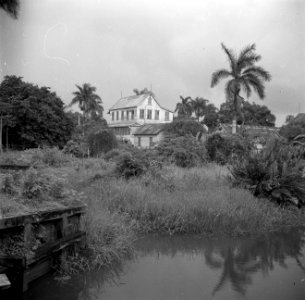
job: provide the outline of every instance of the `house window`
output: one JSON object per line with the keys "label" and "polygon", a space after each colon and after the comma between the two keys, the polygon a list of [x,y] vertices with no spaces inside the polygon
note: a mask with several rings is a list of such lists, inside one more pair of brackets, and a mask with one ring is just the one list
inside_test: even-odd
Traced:
{"label": "house window", "polygon": [[114,118],[115,114],[116,113],[112,112],[112,121],[114,121]]}
{"label": "house window", "polygon": [[148,99],[148,105],[152,105],[152,100],[150,96]]}
{"label": "house window", "polygon": [[153,137],[149,137],[149,147],[152,147],[153,145]]}
{"label": "house window", "polygon": [[137,143],[140,148],[141,146],[141,137],[138,137],[138,143]]}
{"label": "house window", "polygon": [[121,120],[124,120],[124,111],[121,111]]}
{"label": "house window", "polygon": [[155,110],[155,120],[159,120],[159,110]]}
{"label": "house window", "polygon": [[140,119],[144,119],[144,109],[141,109],[140,112]]}
{"label": "house window", "polygon": [[129,111],[126,111],[126,120],[129,120]]}
{"label": "house window", "polygon": [[116,120],[119,120],[119,111],[116,111]]}
{"label": "house window", "polygon": [[147,119],[150,120],[152,119],[152,110],[148,109],[147,112]]}
{"label": "house window", "polygon": [[169,121],[169,113],[167,110],[165,113],[165,121]]}
{"label": "house window", "polygon": [[130,111],[131,115],[131,120],[134,120],[134,110],[132,110]]}

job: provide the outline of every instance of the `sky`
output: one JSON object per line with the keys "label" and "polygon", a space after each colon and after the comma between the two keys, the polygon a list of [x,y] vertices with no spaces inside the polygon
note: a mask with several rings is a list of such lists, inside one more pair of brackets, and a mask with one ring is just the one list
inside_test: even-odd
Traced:
{"label": "sky", "polygon": [[248,44],[256,43],[256,52],[262,56],[262,60],[258,63],[272,74],[272,80],[266,83],[266,98],[262,101],[253,92],[248,101],[266,105],[277,118],[276,126],[282,125],[288,113],[294,115],[305,110],[305,1],[301,0],[100,0],[21,0],[20,14],[17,20],[12,19],[4,12],[0,10],[0,81],[6,75],[22,76],[24,80],[43,86],[50,86],[67,105],[73,99],[72,92],[76,90],[75,84],[89,83],[97,88],[97,92],[101,97],[106,112],[121,97],[132,95],[134,88],[141,89],[146,87],[154,92],[159,103],[166,108],[174,110],[180,96],[204,97],[217,106],[225,101],[224,88],[224,81],[213,88],[210,87],[212,73],[218,69],[230,67],[221,46],[222,42],[237,53]]}

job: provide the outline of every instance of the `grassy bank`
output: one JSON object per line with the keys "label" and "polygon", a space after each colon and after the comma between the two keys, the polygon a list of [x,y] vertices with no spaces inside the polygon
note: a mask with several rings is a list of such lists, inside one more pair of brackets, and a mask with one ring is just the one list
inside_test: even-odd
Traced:
{"label": "grassy bank", "polygon": [[[84,223],[87,234],[86,254],[90,259],[84,259],[77,255],[66,262],[69,269],[77,271],[91,267],[99,267],[109,265],[132,254],[133,242],[139,234],[154,233],[171,234],[183,234],[194,233],[208,235],[244,236],[258,234],[262,232],[278,231],[285,227],[304,225],[304,212],[295,208],[282,208],[277,205],[263,199],[257,199],[244,189],[232,188],[227,177],[228,169],[211,163],[199,168],[184,169],[170,165],[161,169],[151,168],[143,176],[126,180],[117,176],[114,162],[108,162],[102,159],[92,159],[80,160],[67,157],[54,158],[55,153],[38,155],[28,161],[36,168],[26,172],[22,180],[13,175],[11,179],[12,194],[7,190],[3,190],[4,174],[1,179],[0,206],[0,211],[3,216],[7,216],[27,212],[70,205],[73,201],[78,200],[87,203],[87,214]],[[24,193],[26,180],[31,182],[30,188]],[[40,193],[33,197],[31,187]],[[29,181],[30,171],[33,175]]]}
{"label": "grassy bank", "polygon": [[97,204],[101,209],[94,209],[94,212],[107,211],[111,214],[118,214],[133,224],[133,228],[142,233],[157,233],[180,234],[185,233],[214,234],[223,234],[235,236],[254,234],[262,232],[279,230],[284,227],[301,225],[304,217],[300,211],[296,209],[291,210],[282,208],[270,202],[255,198],[246,190],[231,187],[228,181],[226,168],[215,165],[207,165],[207,167],[187,169],[187,170],[172,166],[165,167],[157,174],[149,173],[141,177],[128,180],[120,179],[109,176],[103,176],[102,172],[93,170],[80,172],[70,177],[72,183],[85,193],[88,204],[89,210]]}

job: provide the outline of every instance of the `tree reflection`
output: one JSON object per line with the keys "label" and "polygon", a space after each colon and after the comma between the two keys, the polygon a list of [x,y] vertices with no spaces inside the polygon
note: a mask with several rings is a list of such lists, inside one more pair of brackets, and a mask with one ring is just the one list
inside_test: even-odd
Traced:
{"label": "tree reflection", "polygon": [[151,237],[144,242],[140,242],[138,247],[143,256],[153,252],[156,256],[163,255],[174,257],[177,253],[189,255],[203,253],[206,265],[212,269],[220,269],[222,273],[211,294],[214,295],[224,287],[227,283],[231,284],[233,290],[243,295],[245,295],[248,286],[252,284],[252,275],[260,271],[265,275],[274,269],[275,263],[284,268],[288,267],[285,262],[287,258],[294,258],[301,269],[305,272],[305,262],[302,262],[302,249],[305,245],[304,229],[295,229],[287,232],[280,232],[261,235],[254,238],[234,239],[222,239],[218,240],[208,239],[200,239],[192,237],[175,237],[171,238],[165,237]]}
{"label": "tree reflection", "polygon": [[[252,284],[253,275],[259,271],[265,275],[272,271],[276,265],[286,268],[288,264],[287,260],[292,258],[296,260],[296,265],[305,272],[305,262],[301,252],[305,250],[305,241],[304,230],[295,230],[288,232],[284,232],[261,235],[254,238],[233,239],[223,238],[217,240],[188,235],[171,237],[165,236],[149,236],[139,240],[136,246],[138,253],[139,262],[141,263],[141,257],[152,256],[158,259],[163,256],[169,257],[174,259],[176,255],[180,257],[182,256],[202,258],[208,268],[214,270],[219,270],[220,274],[211,292],[213,296],[224,288],[225,286],[230,285],[233,290],[242,295],[245,295],[248,287]],[[129,265],[137,258],[133,258],[132,260],[108,269],[104,269],[96,272],[90,272],[82,276],[63,286],[57,286],[58,291],[53,290],[53,293],[60,295],[57,299],[68,299],[89,300],[100,299],[109,285],[122,285],[121,277],[128,271]],[[48,295],[41,292],[49,289],[43,287],[37,287],[37,298],[32,296],[31,299],[47,299]],[[67,295],[74,295],[72,298]]]}
{"label": "tree reflection", "polygon": [[215,244],[211,245],[204,250],[206,263],[210,268],[217,269],[222,269],[222,273],[218,282],[214,288],[212,293],[213,295],[222,289],[227,282],[230,282],[233,289],[243,295],[246,293],[246,287],[252,283],[251,274],[261,271],[264,275],[272,270],[276,263],[282,267],[287,268],[285,261],[288,257],[295,258],[299,267],[304,271],[305,269],[301,261],[302,255],[302,247],[304,247],[305,241],[303,232],[299,230],[295,230],[289,232],[275,233],[261,236],[254,239],[248,239],[241,241],[232,241],[226,245],[219,245]]}

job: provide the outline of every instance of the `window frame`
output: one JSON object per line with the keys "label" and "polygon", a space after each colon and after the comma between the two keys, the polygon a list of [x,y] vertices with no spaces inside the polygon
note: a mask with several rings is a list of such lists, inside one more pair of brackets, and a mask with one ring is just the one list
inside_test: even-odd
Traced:
{"label": "window frame", "polygon": [[147,109],[147,120],[152,120],[152,109]]}
{"label": "window frame", "polygon": [[145,119],[145,110],[144,109],[140,109],[140,114],[139,119]]}

